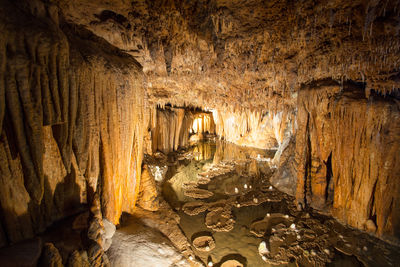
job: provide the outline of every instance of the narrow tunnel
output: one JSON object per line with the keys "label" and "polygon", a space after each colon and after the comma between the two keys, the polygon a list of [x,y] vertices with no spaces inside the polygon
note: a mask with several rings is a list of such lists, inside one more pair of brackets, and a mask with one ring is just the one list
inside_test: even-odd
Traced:
{"label": "narrow tunnel", "polygon": [[259,0],[134,1],[98,0],[0,0],[0,266],[147,266],[151,267],[176,266],[397,266],[400,258],[400,1],[338,0],[317,1]]}

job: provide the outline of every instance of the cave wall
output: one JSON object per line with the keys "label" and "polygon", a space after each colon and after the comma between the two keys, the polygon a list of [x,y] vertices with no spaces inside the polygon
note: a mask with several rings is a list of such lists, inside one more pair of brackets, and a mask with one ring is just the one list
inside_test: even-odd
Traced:
{"label": "cave wall", "polygon": [[157,151],[168,153],[188,146],[191,139],[191,135],[196,135],[197,140],[201,139],[205,133],[215,134],[215,125],[211,113],[204,112],[188,108],[172,107],[166,106],[168,107],[154,107],[150,109],[150,117],[148,131],[145,138],[147,143],[145,150],[146,154],[151,154]]}
{"label": "cave wall", "polygon": [[218,110],[213,111],[213,115],[216,126],[216,132],[219,137],[227,141],[240,145],[260,148],[265,149],[275,149],[281,146],[284,142],[284,140],[289,138],[295,134],[295,110],[291,109],[288,107],[279,111],[274,111],[262,113],[258,111],[244,110],[231,111],[229,110]]}
{"label": "cave wall", "polygon": [[90,205],[95,192],[102,195],[101,202],[103,215],[116,224],[122,211],[132,212],[134,205],[141,168],[144,116],[144,92],[141,68],[137,61],[81,27],[64,23],[59,19],[57,7],[37,1],[12,3],[7,1],[0,1],[0,26],[2,34],[0,41],[0,204],[1,227],[0,246],[31,237],[55,221],[77,212]]}
{"label": "cave wall", "polygon": [[372,221],[377,227],[376,234],[389,240],[398,241],[400,237],[400,182],[399,178],[400,168],[400,104],[394,97],[375,94],[365,99],[363,85],[351,84],[341,85],[331,81],[322,81],[303,88],[299,93],[297,123],[299,128],[296,137],[297,186],[296,195],[297,200],[321,210],[331,211],[334,216],[354,227],[374,232],[368,225],[368,220]]}

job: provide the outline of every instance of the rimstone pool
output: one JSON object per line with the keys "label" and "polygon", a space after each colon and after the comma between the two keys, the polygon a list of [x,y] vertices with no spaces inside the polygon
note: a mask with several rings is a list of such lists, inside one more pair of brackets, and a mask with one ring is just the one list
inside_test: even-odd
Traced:
{"label": "rimstone pool", "polygon": [[[274,171],[272,160],[276,151],[248,148],[221,141],[208,140],[198,143],[187,150],[170,156],[164,160],[169,169],[164,173],[165,179],[160,182],[163,197],[180,217],[179,226],[191,245],[193,253],[190,258],[211,266],[296,266],[296,261],[302,266],[373,266],[377,262],[395,263],[391,260],[399,257],[399,252],[382,242],[362,232],[345,227],[332,218],[315,212],[311,209],[299,211],[295,205],[293,197],[279,191],[268,182]],[[163,166],[156,166],[156,172],[162,172]]]}

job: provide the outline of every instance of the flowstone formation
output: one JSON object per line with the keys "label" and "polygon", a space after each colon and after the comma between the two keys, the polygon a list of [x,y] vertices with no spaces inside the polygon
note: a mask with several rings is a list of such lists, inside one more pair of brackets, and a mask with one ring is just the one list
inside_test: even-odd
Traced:
{"label": "flowstone formation", "polygon": [[308,204],[318,209],[331,210],[334,216],[357,228],[369,231],[385,238],[394,242],[400,234],[399,206],[400,192],[398,175],[400,171],[400,166],[397,161],[400,149],[400,110],[399,102],[391,98],[385,98],[377,94],[372,94],[369,99],[364,99],[359,96],[363,94],[362,88],[353,84],[345,84],[341,86],[336,83],[327,83],[323,82],[311,85],[301,91],[298,100],[300,104],[297,117],[299,126],[296,138],[296,160],[299,164],[297,170],[297,186],[296,197],[298,201]]}
{"label": "flowstone formation", "polygon": [[[117,224],[122,211],[133,212],[140,177],[143,141],[144,101],[143,75],[140,66],[134,58],[125,54],[102,39],[80,26],[69,24],[59,17],[59,9],[55,6],[33,1],[25,5],[21,2],[1,1],[0,8],[1,41],[0,102],[0,203],[1,207],[0,246],[9,245],[41,233],[54,222],[77,214],[91,207],[99,213],[88,217],[97,233],[92,236],[88,228],[79,229],[83,239],[77,238],[73,247],[79,250],[84,242],[90,264],[95,265],[105,264],[106,258],[102,256],[101,221],[103,216]],[[63,263],[67,263],[69,255],[60,250]],[[49,252],[57,258],[53,248],[48,244]],[[84,239],[93,239],[89,243]],[[36,258],[30,259],[35,264]]]}

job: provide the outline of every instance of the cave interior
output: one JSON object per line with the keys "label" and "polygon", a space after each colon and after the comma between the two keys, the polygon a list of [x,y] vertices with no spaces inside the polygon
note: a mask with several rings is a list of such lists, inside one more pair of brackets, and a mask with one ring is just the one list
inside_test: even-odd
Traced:
{"label": "cave interior", "polygon": [[153,0],[0,0],[0,266],[177,266],[398,266],[400,259],[400,0]]}

